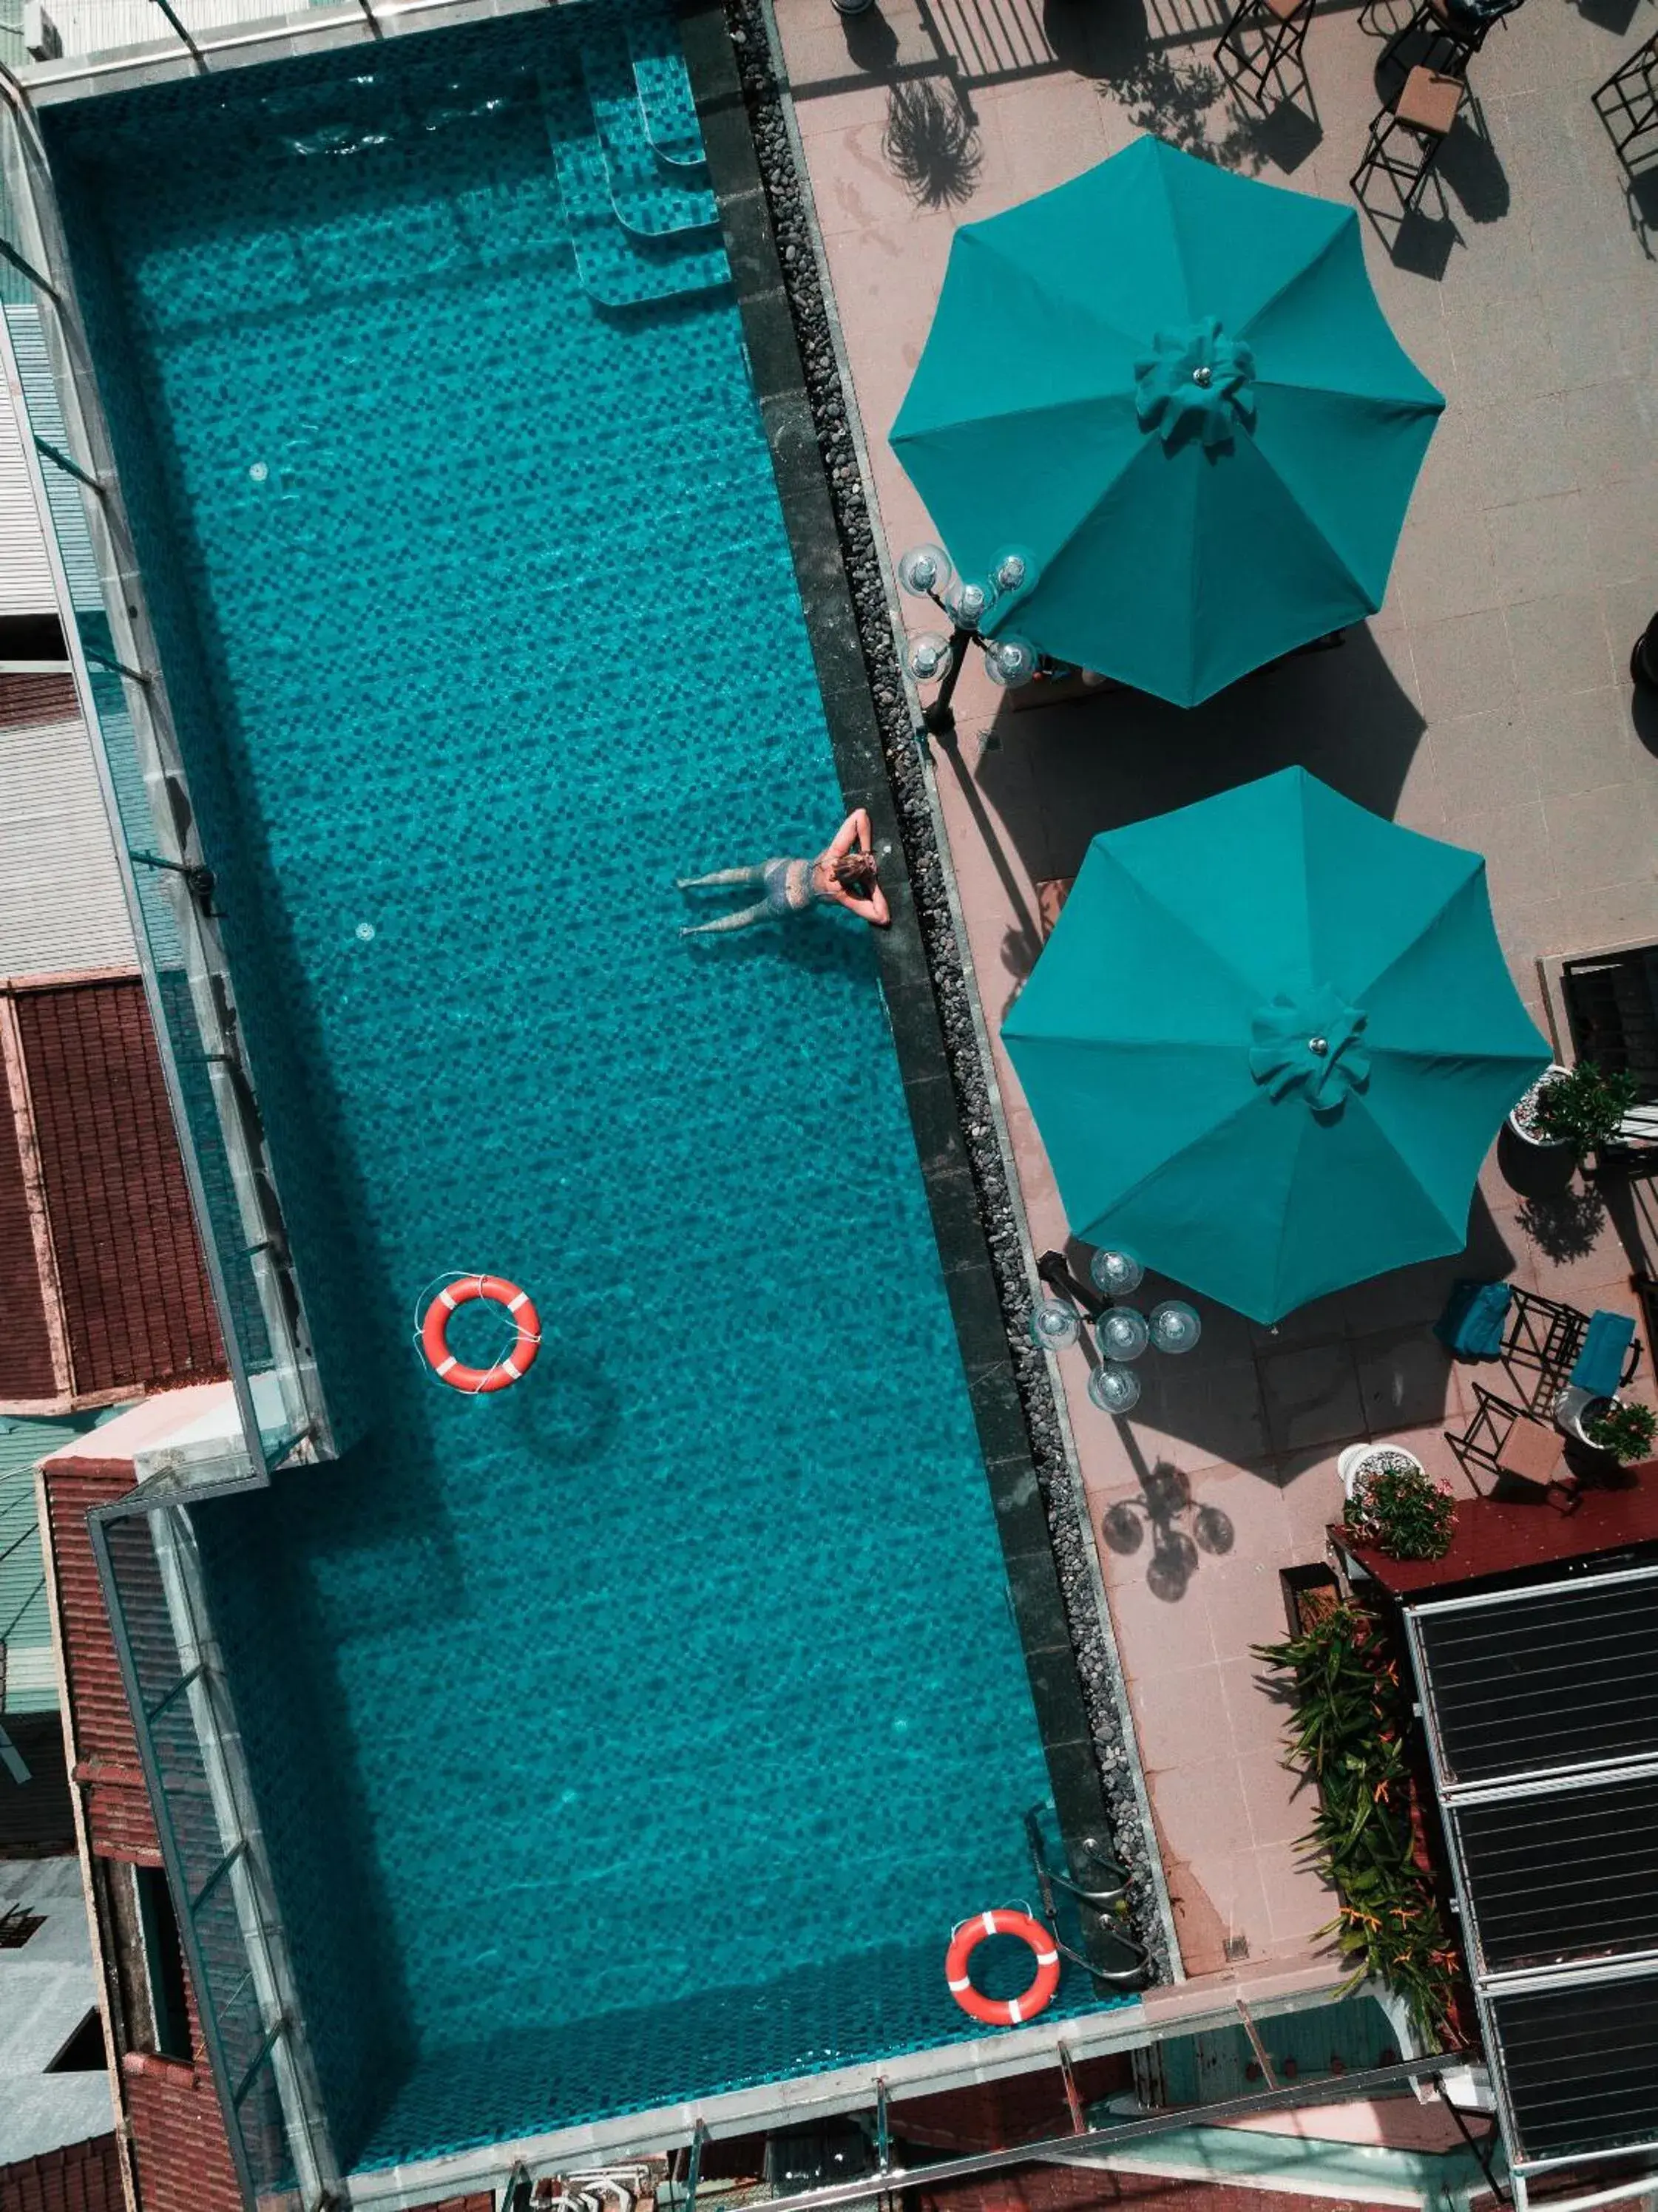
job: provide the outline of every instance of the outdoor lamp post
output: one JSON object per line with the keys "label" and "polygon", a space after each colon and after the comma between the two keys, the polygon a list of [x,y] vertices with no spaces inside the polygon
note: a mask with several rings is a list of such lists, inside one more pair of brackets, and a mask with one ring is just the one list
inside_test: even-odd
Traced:
{"label": "outdoor lamp post", "polygon": [[953,696],[970,645],[976,645],[984,656],[987,675],[1003,689],[1015,689],[1037,674],[1041,657],[1028,640],[1011,632],[988,638],[982,634],[982,623],[997,604],[1027,592],[1036,580],[1034,560],[1016,548],[1007,547],[994,558],[989,576],[981,581],[956,575],[943,549],[930,544],[910,549],[898,562],[899,586],[911,595],[927,599],[950,619],[951,633],[923,632],[909,640],[905,663],[916,682],[940,685],[936,697],[923,708],[923,727],[934,735],[954,732]]}

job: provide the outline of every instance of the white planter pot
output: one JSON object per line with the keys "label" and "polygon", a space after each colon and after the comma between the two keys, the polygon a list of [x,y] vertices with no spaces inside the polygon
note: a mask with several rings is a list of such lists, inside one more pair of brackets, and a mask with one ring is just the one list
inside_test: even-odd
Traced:
{"label": "white planter pot", "polygon": [[1404,1461],[1418,1472],[1426,1472],[1417,1455],[1402,1447],[1393,1443],[1364,1443],[1349,1446],[1338,1456],[1338,1471],[1342,1482],[1345,1499],[1350,1504],[1356,1486],[1371,1460],[1385,1456]]}
{"label": "white planter pot", "polygon": [[[1521,1108],[1526,1102],[1523,1098],[1506,1117],[1508,1127],[1521,1142],[1538,1150],[1558,1151],[1565,1149],[1564,1139],[1543,1137],[1524,1127],[1518,1117]],[[1566,1075],[1570,1071],[1559,1063],[1552,1063],[1543,1073],[1525,1096],[1527,1100],[1538,1091],[1554,1079]]]}
{"label": "white planter pot", "polygon": [[1616,1402],[1615,1398],[1595,1395],[1570,1386],[1560,1393],[1554,1407],[1555,1424],[1562,1431],[1593,1449],[1604,1449],[1595,1445],[1586,1431],[1588,1423],[1600,1417],[1604,1410]]}

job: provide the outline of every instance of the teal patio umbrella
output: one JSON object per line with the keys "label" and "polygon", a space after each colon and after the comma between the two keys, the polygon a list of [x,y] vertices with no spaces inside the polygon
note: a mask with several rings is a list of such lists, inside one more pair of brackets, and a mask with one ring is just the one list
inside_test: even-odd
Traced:
{"label": "teal patio umbrella", "polygon": [[1369,286],[1355,210],[1232,174],[1149,137],[1056,190],[956,232],[931,331],[890,439],[962,576],[986,578],[1009,550],[1033,563],[1033,583],[992,605],[984,627],[1186,706],[1195,704],[1255,666],[1378,609],[1415,478],[1443,401],[1394,339]]}
{"label": "teal patio umbrella", "polygon": [[1325,1293],[1410,1262],[1462,1249],[1475,1178],[1504,1115],[1551,1057],[1517,994],[1495,933],[1481,856],[1394,825],[1292,769],[1168,814],[1095,836],[1057,926],[1001,1030],[1045,1145],[1072,1231],[1089,1243],[1129,1247],[1155,1268],[1265,1324]]}

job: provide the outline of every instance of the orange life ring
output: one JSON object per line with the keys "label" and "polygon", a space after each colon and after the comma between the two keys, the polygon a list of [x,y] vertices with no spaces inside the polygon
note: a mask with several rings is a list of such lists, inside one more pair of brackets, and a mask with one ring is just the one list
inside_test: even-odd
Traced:
{"label": "orange life ring", "polygon": [[[948,1987],[957,2003],[973,2019],[990,2025],[1014,2025],[1033,2018],[1049,2004],[1059,1984],[1061,1969],[1057,1942],[1046,1928],[1023,1911],[992,1909],[973,1917],[956,1929],[947,1954],[945,1969]],[[967,1966],[973,1951],[988,1937],[998,1934],[1015,1936],[1029,1946],[1035,1956],[1037,1971],[1033,1980],[1018,1997],[1004,2000],[990,1999],[973,1987]]]}
{"label": "orange life ring", "polygon": [[[489,1274],[460,1276],[438,1291],[428,1306],[421,1324],[420,1347],[437,1377],[453,1389],[471,1395],[491,1393],[507,1388],[527,1372],[535,1361],[540,1346],[540,1328],[538,1313],[527,1293],[509,1281]],[[446,1334],[450,1316],[460,1306],[480,1298],[501,1304],[515,1322],[518,1336],[509,1352],[490,1369],[464,1365],[449,1350]]]}

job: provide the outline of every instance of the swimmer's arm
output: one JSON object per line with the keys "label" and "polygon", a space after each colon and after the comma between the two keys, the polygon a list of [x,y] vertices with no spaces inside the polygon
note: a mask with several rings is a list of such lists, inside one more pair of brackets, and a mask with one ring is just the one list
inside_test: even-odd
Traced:
{"label": "swimmer's arm", "polygon": [[870,818],[866,809],[860,806],[847,817],[824,857],[826,863],[831,865],[854,849],[870,850]]}
{"label": "swimmer's arm", "polygon": [[869,895],[863,896],[851,895],[838,885],[840,902],[852,912],[876,927],[886,927],[890,922],[890,910],[884,893],[878,882],[873,885]]}

